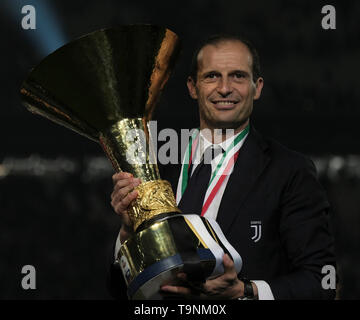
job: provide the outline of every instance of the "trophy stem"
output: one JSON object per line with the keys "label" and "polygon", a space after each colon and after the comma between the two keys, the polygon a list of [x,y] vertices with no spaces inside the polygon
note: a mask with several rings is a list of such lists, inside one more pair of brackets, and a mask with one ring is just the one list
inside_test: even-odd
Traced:
{"label": "trophy stem", "polygon": [[130,218],[133,223],[134,231],[141,225],[150,220],[154,222],[166,214],[181,212],[177,207],[173,191],[171,185],[168,181],[161,180],[156,162],[156,158],[151,150],[152,144],[150,140],[149,132],[144,118],[137,118],[133,119],[127,118],[117,122],[105,131],[100,133],[99,140],[106,154],[117,172],[122,171],[128,172],[141,179],[142,183],[134,189],[139,193],[137,199],[133,201],[128,210]]}
{"label": "trophy stem", "polygon": [[126,118],[117,122],[99,134],[99,140],[101,145],[112,164],[116,172],[122,171],[131,173],[134,177],[141,178],[142,182],[161,179],[154,154],[151,149],[152,145],[149,140],[149,135],[146,122],[143,118]]}

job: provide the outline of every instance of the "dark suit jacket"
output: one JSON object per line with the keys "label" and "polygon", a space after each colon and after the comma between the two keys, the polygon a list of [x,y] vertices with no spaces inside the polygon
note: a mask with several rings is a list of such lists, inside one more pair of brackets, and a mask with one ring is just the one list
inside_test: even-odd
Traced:
{"label": "dark suit jacket", "polygon": [[[321,284],[322,275],[321,270],[324,265],[335,265],[333,238],[329,229],[328,218],[329,205],[324,191],[316,178],[316,170],[311,160],[300,154],[290,150],[270,139],[265,139],[252,126],[250,132],[241,149],[223,196],[217,217],[217,221],[228,240],[240,254],[243,260],[243,267],[239,276],[254,280],[265,280],[270,286],[275,299],[330,299],[335,297],[335,290],[323,290]],[[161,177],[171,182],[175,194],[177,186],[181,165],[159,165]],[[250,227],[253,221],[261,222],[261,238],[256,242],[251,239],[254,235],[254,228]]]}
{"label": "dark suit jacket", "polygon": [[[315,167],[311,160],[300,154],[286,148],[273,140],[262,137],[252,126],[250,132],[241,149],[232,174],[225,189],[217,217],[217,221],[228,240],[240,254],[243,260],[243,267],[239,276],[255,280],[266,280],[270,286],[275,299],[315,299],[334,298],[335,294],[334,290],[323,290],[321,284],[322,275],[321,270],[324,265],[335,265],[334,245],[328,222],[329,205],[324,191],[317,179]],[[162,178],[169,180],[176,191],[181,165],[159,166]],[[255,230],[250,226],[253,221],[261,221],[261,239],[255,243],[252,239]]]}

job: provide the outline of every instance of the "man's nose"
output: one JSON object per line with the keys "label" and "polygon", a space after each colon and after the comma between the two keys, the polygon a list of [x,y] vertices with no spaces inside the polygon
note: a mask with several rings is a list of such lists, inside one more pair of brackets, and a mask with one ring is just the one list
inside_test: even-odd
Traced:
{"label": "man's nose", "polygon": [[232,88],[231,83],[228,78],[223,78],[221,79],[220,80],[217,89],[218,93],[225,97],[225,96],[229,95],[232,91]]}

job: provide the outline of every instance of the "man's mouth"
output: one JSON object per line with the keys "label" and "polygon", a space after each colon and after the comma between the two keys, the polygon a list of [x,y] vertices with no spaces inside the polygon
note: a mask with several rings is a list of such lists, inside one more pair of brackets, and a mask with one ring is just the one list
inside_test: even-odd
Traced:
{"label": "man's mouth", "polygon": [[225,110],[231,109],[235,107],[235,105],[240,101],[236,100],[213,100],[212,102],[215,106],[216,109]]}

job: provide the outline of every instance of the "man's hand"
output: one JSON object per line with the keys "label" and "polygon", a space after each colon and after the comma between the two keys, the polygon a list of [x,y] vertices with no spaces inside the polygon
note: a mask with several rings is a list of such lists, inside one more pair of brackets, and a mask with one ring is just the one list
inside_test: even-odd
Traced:
{"label": "man's hand", "polygon": [[141,183],[141,180],[132,176],[132,174],[124,172],[120,172],[112,176],[114,187],[113,191],[111,195],[111,204],[114,210],[121,218],[122,223],[120,231],[120,240],[122,244],[133,232],[132,223],[128,214],[128,208],[131,202],[137,198],[138,192],[133,189]]}
{"label": "man's hand", "polygon": [[[161,287],[161,291],[164,293],[170,293],[189,298],[212,299],[233,299],[242,298],[244,295],[244,283],[238,279],[234,264],[231,258],[226,254],[223,255],[224,274],[214,279],[208,280],[203,284],[196,287],[186,280],[186,274],[182,273],[178,273],[178,278],[184,281],[185,286],[174,286],[166,285]],[[253,286],[257,295],[257,289],[254,283]]]}

